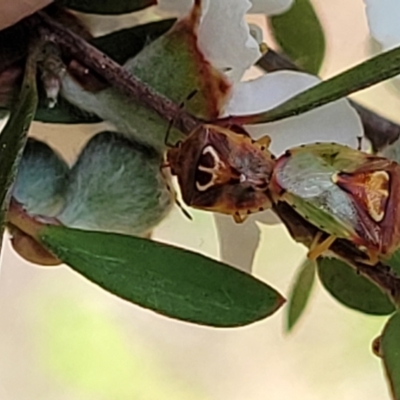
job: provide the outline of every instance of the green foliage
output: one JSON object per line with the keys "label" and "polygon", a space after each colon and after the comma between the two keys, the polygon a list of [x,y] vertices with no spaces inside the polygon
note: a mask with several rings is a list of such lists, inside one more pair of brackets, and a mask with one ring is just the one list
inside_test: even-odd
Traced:
{"label": "green foliage", "polygon": [[306,259],[299,269],[297,276],[296,276],[288,298],[287,321],[287,331],[291,331],[303,313],[308,303],[315,279],[316,262]]}
{"label": "green foliage", "polygon": [[399,249],[393,253],[390,258],[391,259],[384,260],[384,263],[390,267],[391,267],[394,272],[399,276],[400,276],[400,249]]}
{"label": "green foliage", "polygon": [[98,14],[121,14],[128,13],[140,10],[151,6],[157,4],[156,0],[85,0],[57,0],[58,3],[68,8],[78,11],[87,13]]}
{"label": "green foliage", "polygon": [[24,78],[22,83],[18,101],[12,110],[6,125],[0,135],[0,236],[0,250],[3,235],[5,215],[8,201],[7,195],[9,187],[13,181],[20,156],[25,145],[28,131],[37,105],[36,72],[36,53],[29,56],[26,63]]}
{"label": "green foliage", "polygon": [[121,64],[125,63],[128,59],[133,57],[137,54],[147,45],[168,31],[177,20],[173,18],[135,26],[131,28],[124,29],[102,36],[93,39],[91,43],[102,51],[115,61]]}
{"label": "green foliage", "polygon": [[275,121],[301,114],[334,101],[388,79],[400,73],[400,46],[396,48],[374,57],[305,91],[291,98],[285,102],[270,110],[260,113],[242,117],[248,123],[262,123]]}
{"label": "green foliage", "polygon": [[386,294],[383,293],[378,287],[362,276],[357,274],[354,269],[338,259],[328,258],[323,258],[318,260],[318,275],[323,285],[331,295],[341,303],[348,307],[362,312],[367,314],[378,315],[387,315],[394,312],[395,308]]}
{"label": "green foliage", "polygon": [[167,316],[200,324],[221,327],[229,327],[246,325],[271,315],[283,304],[284,300],[275,290],[253,277],[219,262],[195,253],[144,239],[116,234],[84,231],[52,226],[44,228],[39,234],[40,241],[64,262],[93,282],[122,298]]}
{"label": "green foliage", "polygon": [[393,397],[394,400],[400,400],[400,324],[400,314],[397,313],[391,317],[385,328],[381,338],[380,349],[389,381]]}
{"label": "green foliage", "polygon": [[285,54],[297,65],[305,71],[317,75],[323,62],[325,51],[325,43],[324,32],[312,5],[310,0],[295,0],[291,8],[285,13],[271,17],[270,22],[275,39]]}

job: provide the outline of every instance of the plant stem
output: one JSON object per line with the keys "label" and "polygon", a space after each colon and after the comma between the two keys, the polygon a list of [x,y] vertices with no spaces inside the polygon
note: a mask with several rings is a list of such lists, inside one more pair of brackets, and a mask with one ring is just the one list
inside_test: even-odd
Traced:
{"label": "plant stem", "polygon": [[30,24],[36,28],[44,39],[54,43],[61,48],[64,53],[72,57],[80,63],[96,73],[112,86],[120,90],[130,97],[140,102],[144,105],[158,113],[162,117],[169,121],[173,121],[174,126],[178,129],[187,134],[191,132],[201,121],[180,108],[180,106],[152,89],[137,78],[133,76],[121,66],[85,40],[80,37],[69,29],[51,18],[42,11],[30,17]]}

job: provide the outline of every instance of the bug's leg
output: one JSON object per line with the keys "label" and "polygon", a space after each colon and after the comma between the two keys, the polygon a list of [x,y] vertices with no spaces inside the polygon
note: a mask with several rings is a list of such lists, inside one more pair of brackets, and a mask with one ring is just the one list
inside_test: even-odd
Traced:
{"label": "bug's leg", "polygon": [[379,261],[378,252],[374,251],[368,251],[368,256],[369,254],[370,262],[373,264],[371,265],[376,265]]}
{"label": "bug's leg", "polygon": [[368,254],[369,258],[368,262],[373,266],[377,264],[379,262],[378,253],[377,251],[368,250]]}
{"label": "bug's leg", "polygon": [[237,223],[242,223],[246,220],[247,216],[247,215],[240,214],[239,212],[235,212],[233,215],[234,221]]}
{"label": "bug's leg", "polygon": [[160,172],[165,182],[166,187],[169,192],[170,192],[174,202],[182,212],[189,220],[193,220],[192,216],[189,213],[182,205],[178,199],[177,194],[173,187],[172,188],[170,182],[169,178],[165,172],[164,173],[165,168],[167,168],[171,166],[167,163],[163,163],[160,167]]}
{"label": "bug's leg", "polygon": [[378,252],[376,251],[367,249],[366,252],[368,256],[368,259],[362,258],[356,258],[355,261],[358,261],[371,266],[375,266],[379,261]]}
{"label": "bug's leg", "polygon": [[255,141],[254,144],[262,150],[264,150],[268,149],[271,142],[271,138],[270,137],[266,135]]}
{"label": "bug's leg", "polygon": [[336,236],[331,235],[321,242],[320,241],[322,234],[322,232],[318,232],[314,238],[307,255],[308,259],[315,261],[319,256],[320,256],[327,250],[328,250],[333,243],[336,239]]}

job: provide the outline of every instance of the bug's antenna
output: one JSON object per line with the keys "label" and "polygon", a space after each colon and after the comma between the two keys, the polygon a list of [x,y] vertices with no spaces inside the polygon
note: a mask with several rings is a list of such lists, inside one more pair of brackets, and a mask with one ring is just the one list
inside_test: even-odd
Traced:
{"label": "bug's antenna", "polygon": [[170,132],[174,123],[174,119],[171,119],[169,122],[168,126],[164,140],[164,143],[166,147],[173,147],[173,144],[169,143],[168,141]]}
{"label": "bug's antenna", "polygon": [[175,197],[175,202],[176,204],[180,209],[185,216],[186,217],[191,221],[193,221],[193,218],[189,212],[187,211],[176,197],[176,194]]}
{"label": "bug's antenna", "polygon": [[[168,147],[173,147],[173,144],[169,143],[168,141],[170,133],[175,121],[174,122],[174,118],[172,118],[169,122],[164,141],[165,146]],[[180,110],[184,108],[185,104],[189,101],[198,93],[198,89],[194,89],[193,91],[189,93],[189,94],[184,101],[179,104],[179,108]]]}

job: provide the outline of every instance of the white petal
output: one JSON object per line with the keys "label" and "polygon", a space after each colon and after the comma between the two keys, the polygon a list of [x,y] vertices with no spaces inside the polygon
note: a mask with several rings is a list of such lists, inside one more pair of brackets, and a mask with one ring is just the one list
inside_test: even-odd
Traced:
{"label": "white petal", "polygon": [[269,15],[273,15],[282,13],[286,11],[290,8],[293,3],[293,0],[252,0],[253,5],[249,12],[254,13],[263,13]]}
{"label": "white petal", "polygon": [[364,0],[366,6],[366,10],[370,31],[372,36],[381,43],[385,50],[387,50],[400,44],[400,0]]}
{"label": "white petal", "polygon": [[[202,4],[203,12],[201,23],[199,29],[199,47],[209,61],[217,68],[224,71],[229,71],[229,76],[233,81],[238,81],[246,70],[261,56],[257,42],[250,34],[249,26],[245,20],[246,12],[250,9],[251,5],[250,0],[203,0]],[[192,0],[177,0],[173,1],[169,0],[160,0],[158,6],[160,10],[171,12],[179,16],[188,12],[193,2]]]}
{"label": "white petal", "polygon": [[254,258],[260,239],[260,230],[256,223],[257,216],[251,216],[242,224],[236,224],[231,216],[219,214],[215,214],[215,220],[219,238],[220,250],[220,256],[222,260],[235,267],[247,272],[251,272]]}
{"label": "white petal", "polygon": [[[193,5],[193,0],[158,0],[157,5],[156,12],[159,11],[167,13],[172,14],[177,17],[181,17],[189,13],[191,8]],[[204,11],[208,6],[209,0],[203,0],[202,6]]]}
{"label": "white petal", "polygon": [[[343,99],[334,102],[301,115],[270,123],[254,125],[246,127],[255,139],[268,134],[272,138],[271,149],[277,156],[290,147],[318,141],[335,142],[348,145],[357,148],[357,137],[363,136],[363,129],[360,119],[355,111],[349,104],[347,100]],[[226,109],[226,114],[237,115],[249,114],[268,110],[280,104],[291,97],[318,83],[319,79],[308,74],[291,71],[280,71],[270,73],[252,81],[242,82],[234,86],[233,95]]]}
{"label": "white petal", "polygon": [[201,23],[199,31],[199,45],[208,60],[217,68],[223,70],[229,69],[229,75],[232,80],[238,81],[246,70],[254,64],[257,59],[261,56],[257,42],[250,34],[249,26],[245,20],[245,16],[251,5],[248,0],[215,0],[210,2],[210,6]]}

